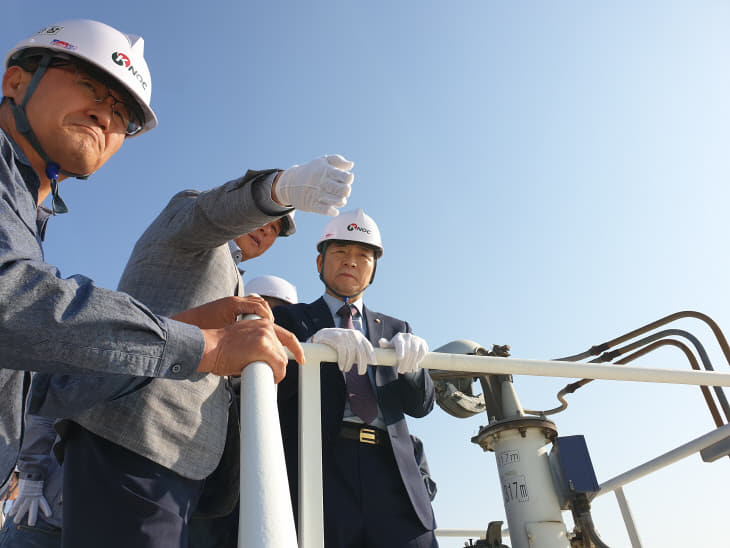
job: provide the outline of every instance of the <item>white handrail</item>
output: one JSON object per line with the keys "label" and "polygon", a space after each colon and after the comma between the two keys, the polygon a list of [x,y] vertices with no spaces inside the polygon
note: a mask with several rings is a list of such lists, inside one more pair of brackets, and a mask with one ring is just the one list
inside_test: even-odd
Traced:
{"label": "white handrail", "polygon": [[300,548],[324,548],[323,521],[322,471],[321,448],[321,427],[320,364],[311,353],[307,357],[307,363],[299,370],[299,438],[299,514],[298,519]]}
{"label": "white handrail", "polygon": [[[730,386],[730,373],[710,371],[678,370],[621,365],[593,364],[578,362],[549,361],[439,353],[429,353],[420,365],[425,368],[452,371],[468,371],[477,374],[505,374],[614,380],[713,386]],[[300,384],[299,415],[300,419],[299,508],[300,539],[299,548],[323,548],[321,441],[320,415],[321,417],[319,364],[323,362],[337,362],[337,352],[326,345],[302,343],[307,362],[300,371]],[[396,356],[394,350],[375,348],[376,365],[392,366],[396,364]]]}
{"label": "white handrail", "polygon": [[[468,371],[480,374],[505,374],[632,381],[643,382],[713,386],[730,386],[730,373],[710,371],[680,370],[609,364],[596,364],[577,362],[550,361],[440,353],[432,352],[427,355],[421,364],[423,368],[453,371]],[[337,362],[337,353],[328,346],[318,344],[302,343],[308,363]],[[392,366],[396,364],[395,352],[391,349],[383,349],[375,348],[375,353],[378,365]]]}
{"label": "white handrail", "polygon": [[676,462],[702,450],[711,445],[730,436],[730,425],[724,425],[672,450],[646,462],[603,483],[599,487],[599,491],[595,494],[594,498],[619,488],[640,478]]}
{"label": "white handrail", "polygon": [[730,436],[730,425],[725,425],[695,439],[615,477],[601,484],[593,498],[600,496],[613,491],[615,495],[633,548],[641,548],[641,544],[636,527],[625,496],[622,487],[660,469],[664,468],[676,462],[700,451]]}
{"label": "white handrail", "polygon": [[[452,537],[461,538],[484,539],[486,538],[486,529],[449,529],[437,528],[434,532],[437,537]],[[506,528],[501,528],[502,539],[509,538],[509,530]]]}
{"label": "white handrail", "polygon": [[279,424],[276,400],[276,388],[271,367],[263,362],[254,362],[243,369],[241,377],[241,400],[240,503],[238,548],[276,548],[296,546],[296,535]]}
{"label": "white handrail", "polygon": [[614,491],[624,523],[627,529],[627,531],[632,548],[642,548],[642,546],[634,520],[622,488],[618,486]]}

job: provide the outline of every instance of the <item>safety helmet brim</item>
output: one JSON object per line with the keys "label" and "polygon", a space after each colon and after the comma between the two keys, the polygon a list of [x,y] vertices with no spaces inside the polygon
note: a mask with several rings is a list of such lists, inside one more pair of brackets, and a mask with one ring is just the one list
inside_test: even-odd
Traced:
{"label": "safety helmet brim", "polygon": [[294,216],[295,210],[291,210],[291,211],[281,218],[281,227],[279,235],[281,237],[287,237],[292,235],[296,233],[296,225],[294,221]]}
{"label": "safety helmet brim", "polygon": [[374,249],[376,258],[379,259],[383,254],[383,247],[379,229],[374,220],[361,209],[344,212],[333,218],[326,226],[316,244],[317,251],[321,253],[329,242],[336,241],[347,243],[355,243],[365,245]]}
{"label": "safety helmet brim", "polygon": [[26,55],[48,53],[79,59],[97,69],[132,97],[143,117],[141,130],[132,136],[137,136],[157,126],[158,120],[150,106],[151,90],[151,77],[144,55],[144,41],[140,36],[125,34],[110,26],[97,21],[78,19],[58,22],[45,27],[33,35],[17,43],[8,53],[5,58],[6,68]]}

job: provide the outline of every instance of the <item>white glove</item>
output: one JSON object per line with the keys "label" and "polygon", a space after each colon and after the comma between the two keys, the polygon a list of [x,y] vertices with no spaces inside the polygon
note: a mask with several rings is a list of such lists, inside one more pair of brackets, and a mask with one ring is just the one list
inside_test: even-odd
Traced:
{"label": "white glove", "polygon": [[344,206],[351,191],[351,185],[354,178],[353,174],[349,172],[355,164],[339,155],[326,155],[303,165],[294,165],[280,174],[276,185],[275,192],[278,199],[282,204],[289,205],[299,210],[333,216],[339,215],[337,208]]}
{"label": "white glove", "polygon": [[12,505],[8,515],[15,515],[13,520],[16,524],[20,524],[27,512],[28,517],[27,522],[30,527],[35,526],[39,507],[46,517],[51,517],[52,511],[43,494],[44,481],[40,480],[32,480],[20,479],[18,486],[18,493],[16,498]]}
{"label": "white glove", "polygon": [[415,372],[419,367],[420,362],[424,359],[429,350],[426,341],[422,338],[410,333],[397,333],[389,342],[384,338],[379,339],[379,344],[380,348],[394,348],[397,359],[397,371],[399,374]]}
{"label": "white glove", "polygon": [[364,375],[367,371],[367,367],[368,363],[376,363],[376,359],[373,347],[369,340],[358,330],[343,328],[323,328],[312,336],[312,343],[324,344],[336,350],[338,357],[338,367],[343,372],[348,372],[352,367],[354,363],[357,363],[359,375]]}

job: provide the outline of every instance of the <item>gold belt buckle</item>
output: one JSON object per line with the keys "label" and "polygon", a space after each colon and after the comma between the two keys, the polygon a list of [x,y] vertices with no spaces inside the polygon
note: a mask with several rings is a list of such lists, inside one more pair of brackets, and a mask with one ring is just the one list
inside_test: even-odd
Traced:
{"label": "gold belt buckle", "polygon": [[359,442],[366,444],[375,445],[376,443],[376,439],[375,435],[376,433],[374,429],[366,428],[360,428]]}

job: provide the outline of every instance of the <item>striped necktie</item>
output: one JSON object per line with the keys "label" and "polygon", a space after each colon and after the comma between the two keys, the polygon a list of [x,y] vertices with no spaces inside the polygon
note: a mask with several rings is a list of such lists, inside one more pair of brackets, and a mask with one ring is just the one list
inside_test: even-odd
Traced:
{"label": "striped necktie", "polygon": [[[376,401],[368,375],[358,375],[357,368],[353,366],[345,375],[346,387],[352,411],[366,423],[369,424],[376,418],[378,414]],[[341,319],[341,328],[354,329],[353,318],[353,307],[345,303],[337,312],[338,315]]]}

